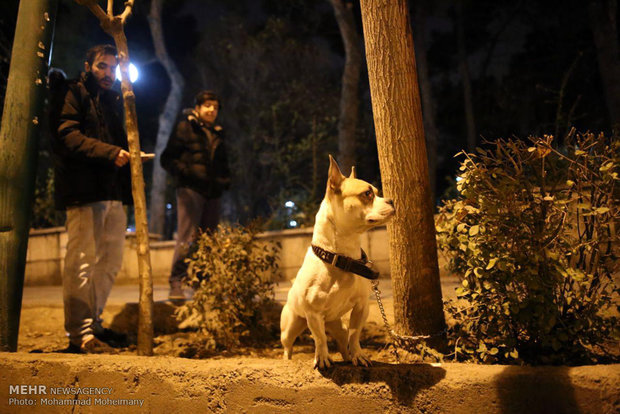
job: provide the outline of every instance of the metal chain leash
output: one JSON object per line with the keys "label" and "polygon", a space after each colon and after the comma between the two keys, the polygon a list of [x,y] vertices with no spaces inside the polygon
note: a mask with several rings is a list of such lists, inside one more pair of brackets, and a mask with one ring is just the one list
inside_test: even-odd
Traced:
{"label": "metal chain leash", "polygon": [[397,334],[391,327],[389,323],[380,297],[381,293],[378,287],[380,281],[376,280],[371,280],[372,286],[382,317],[386,330],[391,338],[393,346],[393,351],[398,364],[400,360],[397,349],[399,347],[405,349],[415,349],[415,344],[422,340],[429,339],[429,338],[443,335],[447,330],[447,328],[438,333],[432,335],[428,335],[406,336]]}

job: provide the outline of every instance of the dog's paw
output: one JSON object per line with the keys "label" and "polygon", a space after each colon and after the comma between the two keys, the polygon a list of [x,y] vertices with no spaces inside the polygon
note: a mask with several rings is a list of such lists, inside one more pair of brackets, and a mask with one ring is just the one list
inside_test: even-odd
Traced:
{"label": "dog's paw", "polygon": [[372,363],[369,357],[367,357],[362,351],[359,352],[352,356],[351,360],[354,366],[363,366],[367,367],[372,365]]}
{"label": "dog's paw", "polygon": [[333,360],[328,356],[330,355],[316,355],[314,361],[314,368],[319,370],[329,368],[333,365]]}

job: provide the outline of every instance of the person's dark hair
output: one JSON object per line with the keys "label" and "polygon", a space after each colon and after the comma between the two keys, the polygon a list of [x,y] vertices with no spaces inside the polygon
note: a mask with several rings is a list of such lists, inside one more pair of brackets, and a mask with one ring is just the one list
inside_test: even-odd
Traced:
{"label": "person's dark hair", "polygon": [[197,106],[201,105],[205,102],[211,100],[217,101],[220,108],[221,110],[221,101],[218,95],[212,91],[208,90],[205,90],[200,92],[195,96],[194,100],[195,106]]}
{"label": "person's dark hair", "polygon": [[93,65],[94,60],[99,54],[117,56],[117,50],[115,46],[108,44],[103,44],[101,45],[97,45],[89,49],[86,53],[86,61],[89,65]]}

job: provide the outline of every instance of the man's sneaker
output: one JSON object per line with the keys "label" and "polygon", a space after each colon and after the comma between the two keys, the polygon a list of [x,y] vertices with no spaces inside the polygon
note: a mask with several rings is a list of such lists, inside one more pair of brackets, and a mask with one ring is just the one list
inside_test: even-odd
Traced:
{"label": "man's sneaker", "polygon": [[172,301],[185,301],[186,299],[185,294],[182,287],[182,283],[179,281],[173,281],[171,282],[170,283],[170,289],[168,298]]}
{"label": "man's sneaker", "polygon": [[93,336],[93,337],[83,341],[80,348],[82,353],[89,354],[116,353],[118,352],[109,345]]}
{"label": "man's sneaker", "polygon": [[107,328],[102,328],[102,330],[96,331],[94,334],[97,339],[104,342],[109,345],[116,348],[128,346],[128,339],[126,334],[119,332],[117,332]]}
{"label": "man's sneaker", "polygon": [[101,341],[94,336],[92,336],[83,341],[81,345],[77,345],[70,342],[68,347],[60,352],[64,353],[87,354],[113,353],[117,353],[117,351],[104,342]]}
{"label": "man's sneaker", "polygon": [[61,350],[56,352],[64,353],[81,354],[83,353],[80,346],[72,343],[70,342],[67,348]]}

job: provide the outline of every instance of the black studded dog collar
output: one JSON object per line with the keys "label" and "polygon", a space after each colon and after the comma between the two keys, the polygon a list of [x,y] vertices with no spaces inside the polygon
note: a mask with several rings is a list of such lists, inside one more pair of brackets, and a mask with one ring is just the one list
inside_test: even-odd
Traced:
{"label": "black studded dog collar", "polygon": [[311,245],[313,253],[323,261],[347,272],[351,272],[370,280],[375,280],[379,278],[379,272],[374,271],[368,266],[373,263],[369,261],[367,256],[363,249],[361,249],[361,260],[354,259],[347,256],[337,254],[326,250],[315,245]]}

